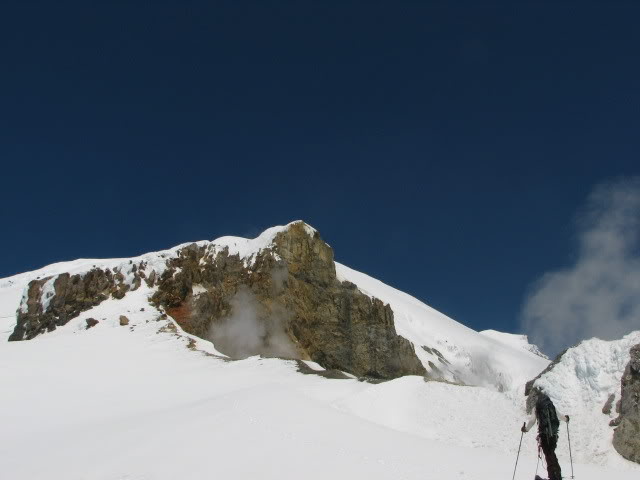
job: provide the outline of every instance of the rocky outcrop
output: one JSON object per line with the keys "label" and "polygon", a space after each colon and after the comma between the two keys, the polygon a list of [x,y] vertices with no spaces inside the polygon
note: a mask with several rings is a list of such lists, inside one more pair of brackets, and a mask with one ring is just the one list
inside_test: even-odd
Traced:
{"label": "rocky outcrop", "polygon": [[427,374],[410,342],[396,334],[392,309],[381,301],[363,294],[354,284],[337,279],[332,248],[322,240],[317,232],[302,222],[296,222],[277,232],[269,244],[247,258],[212,243],[202,243],[185,246],[166,258],[162,269],[149,271],[144,264],[130,264],[124,273],[107,269],[95,269],[82,275],[64,275],[32,282],[18,316],[18,324],[10,340],[28,339],[59,326],[110,297],[121,298],[129,290],[137,289],[143,280],[154,292],[149,301],[175,319],[186,332],[212,341],[219,351],[236,358],[258,354],[296,359],[310,359],[329,369],[346,371],[358,376],[385,379],[411,374],[422,375]]}
{"label": "rocky outcrop", "polygon": [[326,368],[344,370],[359,376],[378,378],[392,378],[409,374],[424,375],[426,371],[418,359],[411,343],[395,333],[392,309],[377,299],[368,297],[349,282],[340,282],[336,276],[332,248],[303,223],[296,223],[276,235],[271,248],[262,251],[254,258],[252,267],[247,267],[244,260],[225,251],[211,257],[206,247],[193,246],[183,250],[158,280],[158,289],[152,301],[166,309],[187,332],[212,340],[218,349],[229,355],[239,357],[260,353],[291,358],[311,359]]}
{"label": "rocky outcrop", "polygon": [[127,291],[137,289],[140,285],[142,275],[139,271],[139,265],[131,264],[127,273],[127,277],[118,269],[114,270],[95,268],[85,273],[73,275],[66,273],[53,277],[35,280],[29,283],[26,298],[17,314],[17,324],[8,341],[27,340],[47,331],[52,331],[93,307],[98,305],[108,298],[112,297],[118,299],[123,298]]}
{"label": "rocky outcrop", "polygon": [[618,407],[619,411],[619,415],[615,422],[617,426],[614,431],[613,444],[616,449],[621,455],[629,460],[640,463],[640,344],[633,346],[630,350],[630,360],[625,369],[621,382],[621,399]]}

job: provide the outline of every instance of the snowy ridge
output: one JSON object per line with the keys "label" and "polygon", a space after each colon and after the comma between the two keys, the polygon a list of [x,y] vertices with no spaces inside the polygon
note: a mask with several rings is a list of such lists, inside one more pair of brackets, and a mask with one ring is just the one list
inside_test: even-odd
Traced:
{"label": "snowy ridge", "polygon": [[[336,262],[336,272],[339,279],[351,281],[365,294],[376,297],[390,305],[394,312],[396,332],[414,344],[416,353],[426,369],[434,376],[456,383],[488,386],[494,389],[517,392],[523,391],[525,383],[534,377],[548,365],[548,361],[511,343],[479,333],[455,321],[416,299],[375,279]],[[0,299],[7,298],[5,304],[15,304],[17,299],[22,298],[27,284],[32,279],[51,278],[44,284],[42,300],[45,311],[53,289],[53,284],[57,275],[66,272],[70,274],[83,274],[94,268],[118,270],[125,275],[125,283],[132,285],[134,267],[148,276],[154,271],[159,276],[167,267],[167,261],[176,257],[181,249],[194,243],[186,243],[170,249],[130,258],[96,260],[86,259],[57,263],[41,269],[0,280]],[[226,249],[230,255],[238,255],[247,266],[251,266],[259,252],[272,247],[275,236],[294,224],[302,223],[307,233],[312,236],[317,231],[303,222],[297,221],[283,226],[269,228],[254,239],[230,236],[221,237],[216,240],[193,242],[200,247],[207,247],[206,256],[215,256]],[[15,318],[11,318],[15,311],[2,307],[9,319],[4,319],[2,331],[7,333],[15,324]]]}
{"label": "snowy ridge", "polygon": [[[208,250],[208,255],[214,257],[223,251],[228,250],[229,255],[238,256],[243,259],[246,266],[251,266],[260,251],[272,247],[275,236],[295,224],[302,223],[308,235],[314,235],[317,231],[300,220],[281,226],[271,227],[254,239],[248,239],[240,237],[226,236],[210,241],[201,241],[184,243],[170,249],[148,253],[139,256],[128,258],[104,259],[80,259],[71,261],[55,263],[39,269],[5,278],[0,280],[0,317],[8,317],[15,314],[16,309],[11,310],[7,309],[7,305],[13,305],[15,298],[24,298],[24,291],[30,280],[50,278],[44,287],[52,293],[55,278],[62,273],[67,273],[71,275],[84,274],[95,268],[117,270],[125,274],[125,283],[131,286],[133,279],[133,264],[148,276],[153,271],[160,276],[167,267],[167,261],[176,257],[181,249],[194,244],[200,247],[206,246]],[[46,311],[48,297],[45,292],[43,296],[43,307]]]}
{"label": "snowy ridge", "polygon": [[433,372],[433,365],[441,372],[446,380],[473,385],[487,386],[502,391],[512,391],[516,393],[523,393],[526,382],[536,376],[549,364],[548,360],[520,347],[479,333],[459,323],[407,294],[387,285],[380,281],[335,262],[339,279],[349,281],[357,285],[362,292],[377,298],[390,305],[394,312],[396,332],[413,343],[417,354],[427,369]]}
{"label": "snowy ridge", "polygon": [[519,348],[522,348],[543,358],[548,359],[546,355],[540,351],[536,345],[529,343],[528,335],[512,334],[489,329],[489,330],[480,331],[479,333],[490,338],[497,340],[507,345]]}
{"label": "snowy ridge", "polygon": [[214,251],[221,251],[228,247],[229,255],[238,255],[242,258],[249,260],[262,250],[271,247],[274,239],[277,234],[287,229],[294,224],[303,223],[306,232],[310,235],[314,235],[317,231],[299,219],[286,225],[269,228],[257,237],[253,239],[231,236],[223,236],[211,241],[205,240],[184,243],[169,249],[147,253],[136,257],[107,259],[80,259],[55,263],[39,269],[0,279],[0,290],[19,285],[25,285],[32,280],[67,273],[72,275],[85,273],[94,268],[109,268],[120,267],[133,263],[145,262],[160,275],[166,267],[166,260],[175,257],[180,250],[190,245],[208,246]]}

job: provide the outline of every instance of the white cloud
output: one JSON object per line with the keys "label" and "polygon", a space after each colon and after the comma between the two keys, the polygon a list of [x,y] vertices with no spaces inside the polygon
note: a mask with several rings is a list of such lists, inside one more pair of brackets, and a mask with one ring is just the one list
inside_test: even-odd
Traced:
{"label": "white cloud", "polygon": [[601,184],[589,197],[587,204],[578,221],[578,254],[575,264],[563,269],[545,274],[535,283],[525,302],[522,314],[522,325],[532,341],[553,355],[585,338],[616,339],[631,331],[640,329],[640,253],[639,249],[640,231],[640,178]]}

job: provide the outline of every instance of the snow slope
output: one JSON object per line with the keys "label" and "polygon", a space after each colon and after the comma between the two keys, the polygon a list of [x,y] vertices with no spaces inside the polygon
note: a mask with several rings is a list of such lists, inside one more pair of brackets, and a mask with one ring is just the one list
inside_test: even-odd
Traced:
{"label": "snow slope", "polygon": [[[0,382],[3,387],[0,399],[0,454],[3,477],[15,480],[145,480],[221,478],[247,479],[328,478],[481,480],[508,477],[512,472],[523,413],[506,395],[480,387],[462,387],[408,377],[376,385],[350,380],[333,380],[297,373],[294,362],[254,357],[240,361],[225,361],[208,342],[186,336],[169,320],[160,320],[160,312],[147,306],[149,291],[144,286],[119,301],[108,300],[48,335],[21,342],[0,342]],[[625,461],[603,468],[579,461],[575,466],[578,479],[595,480],[609,474],[620,480],[636,479],[640,469]],[[531,479],[536,462],[533,434],[526,436],[516,479]],[[84,320],[90,316],[101,322],[87,331]],[[118,317],[123,313],[131,319],[128,327],[119,326]],[[568,457],[561,451],[564,468]]]}
{"label": "snow slope", "polygon": [[[411,341],[415,345],[417,354],[428,369],[430,362],[443,372],[447,380],[473,385],[487,386],[503,391],[524,392],[524,384],[542,371],[549,364],[548,360],[516,345],[477,332],[457,322],[407,294],[391,287],[371,277],[340,264],[336,263],[338,277],[356,284],[364,293],[378,298],[392,306],[397,333]],[[424,346],[430,349],[435,348],[443,357],[422,348]]]}
{"label": "snow slope", "polygon": [[[525,382],[534,377],[548,365],[547,360],[514,345],[481,334],[453,320],[414,298],[379,281],[336,262],[336,271],[339,279],[349,281],[357,285],[361,291],[390,304],[393,309],[397,333],[413,343],[418,356],[428,371],[435,371],[436,375],[450,381],[474,385],[483,385],[503,391],[523,392]],[[86,272],[95,267],[102,268],[119,269],[132,282],[132,269],[143,262],[141,269],[148,276],[153,270],[159,275],[164,271],[167,259],[175,257],[178,251],[189,244],[183,244],[167,250],[150,253],[129,259],[86,259],[57,263],[38,270],[0,280],[0,300],[5,297],[10,304],[15,302],[31,279],[51,277],[46,285],[53,285],[56,275],[66,272],[73,274]],[[209,255],[216,255],[225,248],[233,255],[239,255],[247,265],[252,263],[259,252],[270,247],[276,235],[290,225],[269,228],[255,239],[227,236],[211,241],[194,242],[200,246],[207,246]],[[12,328],[11,321],[2,323],[0,330]],[[8,315],[16,310],[4,306],[0,310]],[[304,223],[307,233],[312,236],[316,231]]]}
{"label": "snow slope", "polygon": [[490,329],[478,332],[481,334],[499,341],[511,347],[522,348],[543,358],[548,359],[548,357],[542,353],[536,345],[529,343],[528,335],[511,334]]}
{"label": "snow slope", "polygon": [[[253,357],[242,361],[227,361],[210,343],[187,335],[147,302],[152,291],[144,285],[119,300],[109,299],[53,332],[22,342],[5,342],[13,328],[23,289],[31,278],[44,278],[64,272],[78,273],[96,267],[129,269],[130,259],[68,261],[0,281],[0,323],[0,457],[3,477],[14,479],[85,480],[199,479],[211,476],[226,478],[320,478],[423,479],[483,479],[511,477],[524,414],[523,382],[536,376],[549,362],[514,343],[482,335],[437,312],[416,299],[363,274],[336,263],[338,277],[355,283],[362,291],[392,304],[397,331],[414,343],[423,362],[437,364],[445,374],[480,386],[466,387],[408,377],[376,385],[350,380],[334,380],[298,373],[294,362]],[[588,422],[581,422],[582,412],[576,412],[572,421],[576,478],[591,480],[607,475],[623,480],[639,477],[640,467],[621,458],[609,446],[576,440],[590,435]],[[213,254],[226,246],[250,262],[259,249],[268,248],[279,226],[252,240],[228,237],[207,243]],[[532,478],[536,462],[534,433],[524,436],[517,479]],[[178,248],[141,256],[150,268],[161,270],[165,258],[176,254]],[[561,438],[559,454],[563,468],[568,469],[566,444]],[[87,317],[99,319],[97,327],[85,329]],[[118,319],[123,314],[130,318],[129,326],[119,326]]]}

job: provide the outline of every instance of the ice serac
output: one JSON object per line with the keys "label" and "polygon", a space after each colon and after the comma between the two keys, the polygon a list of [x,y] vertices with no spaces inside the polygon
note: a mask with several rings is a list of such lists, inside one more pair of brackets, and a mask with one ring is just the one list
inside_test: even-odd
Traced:
{"label": "ice serac", "polygon": [[333,252],[316,231],[303,222],[295,222],[286,226],[269,229],[253,241],[227,236],[212,242],[198,242],[160,253],[111,265],[100,265],[75,274],[64,273],[31,281],[17,317],[17,324],[10,340],[28,339],[66,324],[71,319],[111,297],[119,298],[139,287],[143,281],[155,291],[149,301],[175,319],[186,332],[211,340],[222,353],[239,358],[257,354],[314,360],[327,369],[339,369],[359,376],[385,379],[414,374],[423,376],[426,372],[411,342],[396,333],[392,308],[380,300],[364,294],[352,283],[337,279]]}
{"label": "ice serac", "polygon": [[[595,338],[583,342],[562,352],[543,372],[527,384],[525,392],[528,396],[527,406],[531,406],[538,392],[542,391],[550,397],[559,411],[571,416],[571,428],[582,434],[577,436],[584,443],[588,443],[591,451],[606,452],[613,448],[625,458],[640,463],[640,415],[639,408],[640,388],[640,331],[635,331],[618,340],[606,341]],[[615,414],[610,407],[618,399],[619,416],[615,418]],[[613,445],[611,427],[616,427],[613,433]]]}
{"label": "ice serac", "polygon": [[619,411],[619,417],[612,423],[618,427],[614,429],[613,444],[616,449],[621,455],[629,460],[640,463],[640,343],[630,349],[630,358],[621,379],[621,395],[618,407]]}

